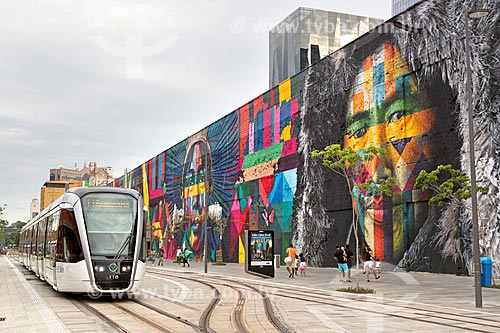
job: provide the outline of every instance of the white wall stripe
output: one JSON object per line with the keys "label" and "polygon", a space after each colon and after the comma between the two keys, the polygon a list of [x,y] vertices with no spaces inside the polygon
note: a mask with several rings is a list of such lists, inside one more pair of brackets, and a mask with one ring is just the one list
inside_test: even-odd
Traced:
{"label": "white wall stripe", "polygon": [[29,284],[24,276],[6,256],[3,256],[9,265],[14,271],[17,277],[21,283],[28,294],[33,303],[49,328],[51,332],[57,333],[66,331],[63,325],[58,318],[51,309],[47,307],[47,306],[33,287]]}

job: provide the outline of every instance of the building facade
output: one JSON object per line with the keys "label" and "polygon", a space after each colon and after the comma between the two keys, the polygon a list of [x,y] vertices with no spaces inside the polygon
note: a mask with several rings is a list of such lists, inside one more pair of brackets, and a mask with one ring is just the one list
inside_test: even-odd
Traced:
{"label": "building facade", "polygon": [[96,162],[90,162],[89,165],[90,174],[89,181],[89,185],[92,186],[104,186],[112,182],[113,180],[113,172],[111,167],[98,167]]}
{"label": "building facade", "polygon": [[55,200],[65,193],[67,189],[75,187],[84,186],[83,180],[58,180],[56,181],[49,181],[45,182],[41,189],[40,196],[40,206],[39,211],[43,210],[51,204]]}
{"label": "building facade", "polygon": [[30,207],[30,219],[34,218],[35,216],[39,214],[40,210],[40,202],[39,200],[35,198],[36,199],[32,199]]}
{"label": "building facade", "polygon": [[90,170],[84,162],[84,166],[81,170],[77,168],[72,169],[60,167],[52,169],[50,169],[49,181],[73,180],[78,180],[82,181],[89,182],[90,174]]}
{"label": "building facade", "polygon": [[84,166],[81,170],[77,168],[71,169],[61,167],[52,169],[50,169],[49,181],[70,180],[74,180],[83,181],[83,184],[89,186],[102,186],[112,182],[113,178],[113,174],[112,167],[107,166],[103,167],[98,167],[96,162],[90,162],[88,165],[84,162]]}
{"label": "building facade", "polygon": [[284,80],[290,77],[362,35],[381,22],[381,19],[372,18],[300,7],[293,12],[269,32],[269,80],[270,88],[274,87]]}
{"label": "building facade", "polygon": [[391,11],[392,16],[394,16],[401,13],[418,2],[423,0],[392,0],[392,13]]}
{"label": "building facade", "polygon": [[[216,251],[221,246],[225,262],[244,261],[243,237],[245,230],[275,230],[274,253],[283,255],[290,242],[299,252],[308,252],[313,264],[331,266],[335,244],[349,244],[355,249],[355,229],[362,245],[370,245],[377,257],[395,269],[455,273],[466,273],[472,270],[472,231],[470,211],[447,203],[442,207],[429,204],[430,192],[415,189],[415,180],[421,170],[429,171],[440,165],[449,164],[470,175],[465,58],[471,56],[473,93],[474,117],[474,145],[478,184],[489,186],[489,194],[478,198],[481,256],[491,256],[495,275],[500,276],[500,169],[500,127],[497,119],[500,108],[494,64],[500,51],[495,32],[499,24],[496,14],[481,19],[481,28],[474,24],[470,55],[465,50],[465,18],[457,19],[463,8],[493,7],[499,5],[492,1],[452,0],[430,0],[420,3],[381,27],[376,28],[301,72],[154,157],[114,181],[114,186],[134,188],[142,192],[147,209],[148,228],[152,231],[152,246],[164,246],[169,257],[174,257],[178,245],[192,249],[196,258],[201,257],[205,223],[210,223],[207,214],[210,206],[220,204],[226,225],[221,239],[212,228],[207,229],[209,256],[214,260]],[[350,192],[345,180],[322,165],[320,160],[311,158],[311,152],[336,142],[357,151],[370,146],[383,147],[387,153],[361,166],[348,179],[354,190]],[[390,176],[396,181],[392,196],[388,197],[373,190],[362,190],[358,185],[367,179],[385,179]],[[352,224],[353,210],[359,215],[356,230]],[[421,27],[422,33],[405,27]]]}

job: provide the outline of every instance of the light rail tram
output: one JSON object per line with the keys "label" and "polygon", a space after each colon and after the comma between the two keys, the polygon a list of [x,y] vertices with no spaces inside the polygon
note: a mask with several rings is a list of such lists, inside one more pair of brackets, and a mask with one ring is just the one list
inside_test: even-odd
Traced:
{"label": "light rail tram", "polygon": [[146,253],[145,227],[142,196],[136,190],[110,187],[79,187],[69,189],[59,198],[30,221],[22,228],[20,238],[20,259],[26,267],[51,285],[56,291],[74,293],[86,293],[93,295],[124,293],[131,295],[140,288],[145,273]]}

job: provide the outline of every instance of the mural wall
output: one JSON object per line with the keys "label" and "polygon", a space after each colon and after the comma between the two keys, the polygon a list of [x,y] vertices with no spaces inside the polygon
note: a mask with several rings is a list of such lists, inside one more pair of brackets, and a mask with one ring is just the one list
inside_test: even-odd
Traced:
{"label": "mural wall", "polygon": [[[391,198],[354,187],[355,206],[360,216],[359,231],[362,243],[370,245],[377,256],[396,269],[462,273],[470,272],[472,253],[472,230],[469,210],[427,205],[430,194],[413,188],[417,174],[441,164],[450,164],[468,174],[468,133],[465,83],[464,6],[496,8],[480,25],[472,21],[472,64],[473,70],[475,146],[478,183],[490,186],[490,194],[479,197],[481,254],[494,257],[496,275],[500,274],[500,190],[500,138],[498,83],[498,4],[494,1],[435,1],[425,2],[395,17],[311,67],[274,88],[116,180],[113,185],[136,188],[143,193],[148,206],[148,216],[153,236],[152,247],[165,246],[167,257],[173,258],[178,247],[192,249],[194,259],[201,257],[206,222],[210,260],[215,260],[217,250],[222,249],[223,261],[240,262],[244,259],[242,239],[245,230],[269,229],[275,231],[276,242],[275,253],[283,255],[290,242],[300,251],[307,251],[313,263],[324,266],[333,265],[332,254],[336,243],[355,246],[351,222],[353,203],[344,181],[310,157],[311,151],[333,143],[360,149],[370,146],[384,147],[388,154],[361,167],[351,181],[354,186],[367,178],[382,179],[392,176],[398,183]],[[225,228],[221,236],[215,231],[213,218],[208,217],[209,206],[221,206]]]}

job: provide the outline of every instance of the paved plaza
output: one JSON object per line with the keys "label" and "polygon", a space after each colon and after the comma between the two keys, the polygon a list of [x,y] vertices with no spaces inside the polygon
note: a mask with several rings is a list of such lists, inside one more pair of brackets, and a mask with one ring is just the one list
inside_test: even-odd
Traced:
{"label": "paved plaza", "polygon": [[[399,273],[383,271],[379,280],[365,281],[364,275],[360,275],[360,286],[374,288],[376,294],[359,295],[335,291],[340,287],[354,286],[355,271],[351,283],[338,282],[337,269],[308,267],[307,277],[299,276],[290,279],[284,267],[278,268],[274,279],[265,279],[245,273],[243,264],[231,264],[216,266],[208,264],[208,277],[239,281],[265,287],[280,319],[286,322],[291,331],[298,332],[452,332],[476,331],[481,332],[500,332],[500,289],[483,288],[483,309],[475,309],[474,284],[473,277],[424,273]],[[0,256],[0,332],[102,332],[111,331],[98,318],[82,311],[68,296],[57,293],[29,272],[13,257]],[[171,272],[176,274],[189,272],[190,277],[204,278],[203,263],[195,262],[188,268],[165,260],[165,266],[149,267],[148,272]],[[322,301],[317,303],[310,299],[306,302],[301,298],[322,294]],[[284,290],[296,296],[285,299],[276,295]],[[435,318],[442,318],[442,324],[435,324]],[[457,319],[471,317],[466,323]],[[433,317],[434,321],[427,319]]]}

